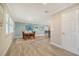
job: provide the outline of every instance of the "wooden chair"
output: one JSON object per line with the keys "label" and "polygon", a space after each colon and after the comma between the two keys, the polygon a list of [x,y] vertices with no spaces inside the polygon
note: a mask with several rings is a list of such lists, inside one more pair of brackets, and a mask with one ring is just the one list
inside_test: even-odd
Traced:
{"label": "wooden chair", "polygon": [[35,39],[35,32],[30,33],[26,33],[22,32],[23,38],[24,40],[29,39],[33,39],[31,38]]}

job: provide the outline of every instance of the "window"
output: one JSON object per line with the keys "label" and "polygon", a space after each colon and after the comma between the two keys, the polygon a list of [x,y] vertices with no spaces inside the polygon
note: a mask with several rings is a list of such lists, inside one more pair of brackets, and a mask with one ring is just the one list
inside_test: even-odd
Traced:
{"label": "window", "polygon": [[8,23],[9,21],[8,20],[9,16],[6,12],[6,33],[10,32],[8,31],[9,27],[8,29]]}
{"label": "window", "polygon": [[6,15],[6,33],[12,33],[13,31],[13,25],[14,27],[13,21],[9,14],[7,12]]}
{"label": "window", "polygon": [[9,17],[9,26],[8,24],[9,28],[9,32],[12,33],[13,31],[13,24],[14,26],[13,21],[11,17]]}

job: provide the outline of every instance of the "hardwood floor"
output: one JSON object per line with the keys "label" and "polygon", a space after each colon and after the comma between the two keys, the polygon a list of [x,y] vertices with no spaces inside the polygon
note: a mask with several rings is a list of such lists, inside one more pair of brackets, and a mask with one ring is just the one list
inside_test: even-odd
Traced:
{"label": "hardwood floor", "polygon": [[37,37],[36,39],[32,40],[28,40],[18,39],[14,42],[12,44],[9,50],[6,55],[9,56],[74,56],[76,55],[65,50],[59,48],[55,46],[50,44],[49,41],[49,39],[45,37]]}

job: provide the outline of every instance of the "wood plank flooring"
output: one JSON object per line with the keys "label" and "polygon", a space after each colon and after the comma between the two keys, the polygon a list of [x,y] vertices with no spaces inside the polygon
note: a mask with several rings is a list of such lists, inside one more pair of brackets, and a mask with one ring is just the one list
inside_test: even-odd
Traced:
{"label": "wood plank flooring", "polygon": [[6,55],[9,56],[74,56],[76,55],[65,50],[59,48],[55,46],[50,44],[49,41],[49,39],[45,37],[37,37],[36,39],[32,40],[31,39],[29,40],[18,39],[14,42],[12,44],[9,50]]}

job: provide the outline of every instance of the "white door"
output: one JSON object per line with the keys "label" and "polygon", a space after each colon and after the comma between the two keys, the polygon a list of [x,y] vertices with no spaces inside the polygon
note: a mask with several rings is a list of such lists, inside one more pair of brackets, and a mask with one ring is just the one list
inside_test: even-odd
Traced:
{"label": "white door", "polygon": [[74,10],[67,12],[62,15],[62,37],[63,43],[62,43],[64,48],[69,50],[73,50],[71,51],[75,50],[76,38],[76,11]]}

